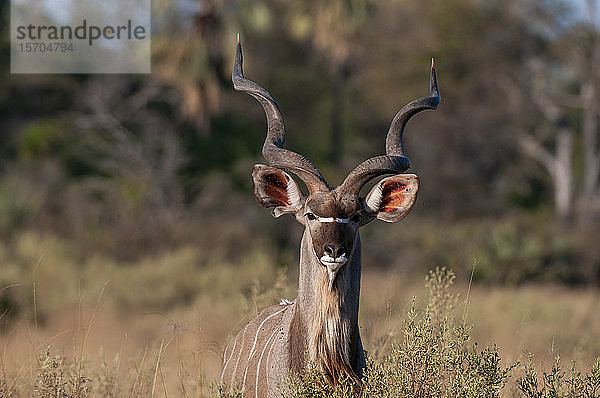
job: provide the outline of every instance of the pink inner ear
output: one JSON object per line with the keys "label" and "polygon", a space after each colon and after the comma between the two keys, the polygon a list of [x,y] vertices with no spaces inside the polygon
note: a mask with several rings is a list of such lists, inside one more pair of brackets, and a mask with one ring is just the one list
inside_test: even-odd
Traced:
{"label": "pink inner ear", "polygon": [[287,189],[288,185],[288,182],[285,176],[273,173],[268,174],[264,175],[265,188],[265,192],[269,198],[273,201],[276,206],[282,206],[289,207],[290,205]]}
{"label": "pink inner ear", "polygon": [[390,212],[400,208],[406,207],[411,198],[409,194],[409,189],[407,184],[401,182],[395,181],[391,181],[384,184],[382,188],[382,196],[381,211],[386,212]]}

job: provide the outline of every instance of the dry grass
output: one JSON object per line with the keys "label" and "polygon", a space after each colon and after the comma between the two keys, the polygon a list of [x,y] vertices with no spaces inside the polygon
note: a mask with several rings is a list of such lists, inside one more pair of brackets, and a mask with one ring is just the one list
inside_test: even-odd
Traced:
{"label": "dry grass", "polygon": [[[273,267],[274,259],[258,248],[241,264],[217,262],[209,266],[196,249],[185,248],[157,258],[148,258],[133,264],[120,264],[99,257],[78,262],[70,258],[68,245],[56,239],[25,236],[11,247],[0,247],[3,267],[0,277],[0,396],[89,397],[204,397],[215,393],[210,382],[219,379],[221,353],[228,339],[262,308],[283,298],[294,298],[295,277]],[[595,289],[580,290],[543,286],[527,286],[519,288],[492,288],[472,286],[466,305],[467,285],[450,286],[451,293],[459,297],[455,310],[459,318],[474,326],[468,333],[482,347],[496,343],[504,366],[518,361],[527,365],[530,353],[534,353],[531,369],[546,369],[550,375],[558,352],[569,376],[571,360],[575,360],[582,371],[593,369],[594,360],[600,353],[600,318],[597,310],[600,294]],[[360,322],[364,343],[373,361],[382,363],[393,349],[393,341],[402,341],[408,308],[423,315],[427,304],[427,291],[421,282],[406,281],[400,273],[378,273],[365,266],[362,287]],[[517,374],[527,375],[527,368],[521,366],[505,390],[516,389]],[[438,317],[443,310],[432,308],[429,313]],[[539,371],[539,389],[544,381],[543,371]]]}
{"label": "dry grass", "polygon": [[552,364],[539,374],[531,354],[524,366],[519,369],[519,362],[508,362],[502,358],[496,345],[481,348],[470,336],[472,328],[467,322],[470,294],[469,288],[462,313],[457,311],[458,297],[451,289],[454,281],[453,272],[438,268],[427,275],[426,284],[429,295],[428,305],[420,312],[413,303],[403,320],[400,338],[394,339],[387,353],[378,359],[368,358],[366,371],[361,384],[348,379],[335,386],[329,385],[323,375],[313,369],[306,370],[297,377],[291,378],[285,396],[296,397],[333,397],[337,398],[356,397],[462,397],[593,398],[600,396],[600,357],[596,358],[589,368],[582,370],[573,361],[569,369],[565,370],[558,354]]}

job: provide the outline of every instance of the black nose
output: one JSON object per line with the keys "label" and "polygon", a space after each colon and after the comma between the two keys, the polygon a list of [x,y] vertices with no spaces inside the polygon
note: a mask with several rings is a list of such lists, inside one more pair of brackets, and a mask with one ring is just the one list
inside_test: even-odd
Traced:
{"label": "black nose", "polygon": [[331,244],[326,244],[324,247],[324,251],[326,255],[335,259],[343,255],[345,255],[345,247],[341,245]]}

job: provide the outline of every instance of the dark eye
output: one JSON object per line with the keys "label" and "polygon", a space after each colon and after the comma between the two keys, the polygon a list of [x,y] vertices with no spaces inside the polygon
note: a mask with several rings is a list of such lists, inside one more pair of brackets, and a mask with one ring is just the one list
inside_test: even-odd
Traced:
{"label": "dark eye", "polygon": [[304,215],[306,216],[308,220],[312,221],[317,219],[317,217],[312,213],[308,213]]}
{"label": "dark eye", "polygon": [[353,216],[352,216],[350,220],[353,222],[358,223],[360,223],[362,219],[362,217],[360,213],[358,213]]}

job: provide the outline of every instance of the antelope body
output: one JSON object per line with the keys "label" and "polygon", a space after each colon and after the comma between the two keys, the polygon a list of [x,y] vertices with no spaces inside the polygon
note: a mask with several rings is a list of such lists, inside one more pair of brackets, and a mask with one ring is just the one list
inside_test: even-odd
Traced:
{"label": "antelope body", "polygon": [[[412,101],[401,109],[393,119],[386,140],[386,154],[368,159],[357,166],[337,189],[330,187],[316,167],[302,155],[283,148],[285,133],[283,119],[275,101],[265,89],[243,76],[241,46],[238,39],[232,80],[236,90],[248,93],[260,102],[267,116],[267,135],[262,152],[269,165],[255,164],[252,174],[255,198],[262,207],[274,207],[273,216],[291,214],[305,227],[300,248],[299,281],[298,296],[293,302],[283,301],[279,304],[267,308],[245,326],[228,345],[224,351],[221,381],[224,388],[241,392],[244,397],[279,397],[289,375],[298,373],[310,363],[322,372],[330,383],[336,383],[343,375],[359,380],[366,364],[358,326],[361,267],[361,247],[359,228],[377,218],[387,222],[395,222],[407,215],[414,205],[419,185],[418,177],[413,174],[401,174],[410,166],[402,147],[402,134],[409,119],[419,111],[436,108],[440,99],[433,62],[431,68],[429,96]],[[366,197],[359,196],[362,187],[373,179],[388,174],[393,174],[377,182]],[[308,190],[308,195],[304,195],[290,175],[285,170],[293,173],[304,182]]]}

